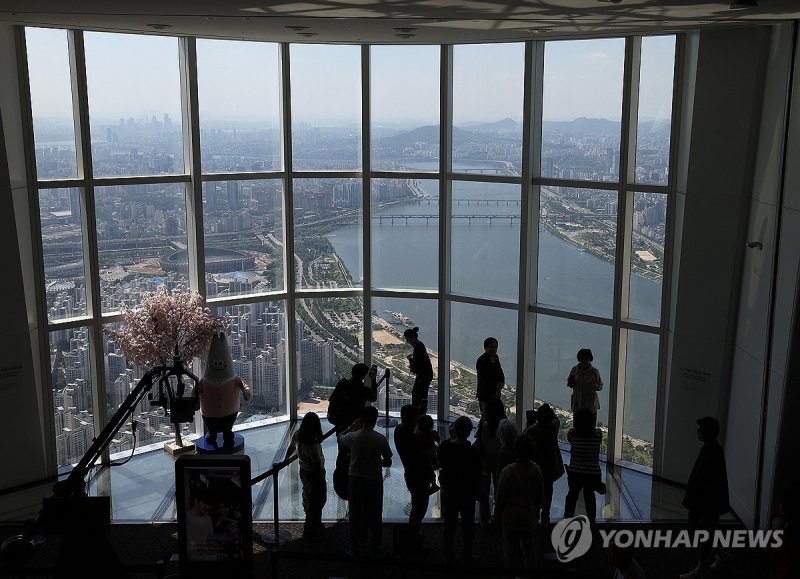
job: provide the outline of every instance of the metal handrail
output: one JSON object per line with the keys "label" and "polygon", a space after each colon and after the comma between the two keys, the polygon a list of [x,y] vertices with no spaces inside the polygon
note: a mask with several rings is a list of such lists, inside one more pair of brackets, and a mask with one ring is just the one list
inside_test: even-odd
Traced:
{"label": "metal handrail", "polygon": [[[255,477],[250,479],[250,487],[271,476],[273,479],[273,519],[275,543],[280,544],[279,514],[278,477],[280,470],[286,467],[299,458],[299,455],[295,452],[292,456],[286,457],[281,461],[272,464],[272,467],[263,473]],[[375,388],[387,379],[387,390],[386,415],[388,421],[388,378],[391,371],[386,367],[383,377],[375,383]],[[325,433],[322,438],[322,442],[336,432],[336,426]]]}

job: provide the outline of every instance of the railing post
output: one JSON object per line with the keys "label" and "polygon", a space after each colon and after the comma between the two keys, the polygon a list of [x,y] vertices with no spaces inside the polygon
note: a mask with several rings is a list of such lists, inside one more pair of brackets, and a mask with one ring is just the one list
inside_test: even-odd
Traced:
{"label": "railing post", "polygon": [[389,411],[389,402],[390,374],[390,368],[385,368],[384,378],[381,380],[386,382],[385,389],[385,417],[379,421],[379,426],[382,426],[388,429],[389,428],[396,426],[397,422],[396,420],[390,418]]}
{"label": "railing post", "polygon": [[286,464],[278,463],[272,464],[273,496],[273,525],[274,529],[272,533],[266,531],[261,536],[263,542],[276,545],[279,545],[282,540],[285,541],[291,539],[291,534],[287,531],[281,531],[279,527],[279,490],[278,477],[280,470]]}

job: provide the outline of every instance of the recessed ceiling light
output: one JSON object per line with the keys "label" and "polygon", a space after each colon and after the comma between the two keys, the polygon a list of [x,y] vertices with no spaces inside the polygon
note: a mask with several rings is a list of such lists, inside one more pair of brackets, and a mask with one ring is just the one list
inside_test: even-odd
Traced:
{"label": "recessed ceiling light", "polygon": [[536,34],[553,31],[554,29],[550,27],[545,27],[541,28],[532,28],[528,29],[528,32]]}
{"label": "recessed ceiling light", "polygon": [[146,24],[146,26],[155,30],[167,30],[172,28],[171,24],[156,23],[152,23],[150,24]]}
{"label": "recessed ceiling light", "polygon": [[313,37],[318,36],[318,33],[310,32],[299,32],[297,33],[299,36],[306,37]]}
{"label": "recessed ceiling light", "polygon": [[298,31],[307,30],[309,29],[309,26],[296,25],[288,25],[284,27],[284,28],[288,30]]}
{"label": "recessed ceiling light", "polygon": [[398,27],[391,29],[394,31],[398,33],[409,33],[413,32],[417,30],[417,28],[411,27]]}
{"label": "recessed ceiling light", "polygon": [[397,38],[406,39],[412,38],[416,36],[415,34],[405,33],[402,33],[393,35]]}

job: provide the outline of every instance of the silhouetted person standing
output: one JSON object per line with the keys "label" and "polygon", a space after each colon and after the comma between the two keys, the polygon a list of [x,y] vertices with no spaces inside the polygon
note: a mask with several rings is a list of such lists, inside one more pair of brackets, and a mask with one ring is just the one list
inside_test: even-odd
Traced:
{"label": "silhouetted person standing", "polygon": [[525,429],[524,434],[532,438],[535,444],[534,461],[542,470],[544,485],[544,494],[541,512],[541,524],[549,524],[554,482],[564,475],[564,467],[558,442],[558,437],[560,422],[549,404],[542,404],[535,412],[535,422]]}
{"label": "silhouetted person standing", "polygon": [[482,469],[479,499],[479,515],[480,523],[483,528],[489,528],[491,521],[490,497],[492,496],[492,487],[497,488],[499,474],[498,469],[501,446],[501,442],[498,433],[500,422],[507,418],[502,400],[498,398],[493,398],[488,401],[486,411],[479,422],[475,436],[475,444],[481,458]]}
{"label": "silhouetted person standing", "polygon": [[571,402],[571,409],[574,415],[580,408],[587,408],[592,413],[593,425],[597,425],[597,413],[600,406],[597,392],[602,390],[603,383],[598,370],[592,365],[593,357],[591,349],[583,348],[578,351],[577,356],[578,364],[573,367],[568,375],[567,386],[572,389]]}
{"label": "silhouetted person standing", "polygon": [[484,353],[476,360],[477,386],[476,398],[479,402],[481,416],[485,413],[487,404],[490,399],[500,396],[501,389],[505,383],[505,376],[497,352],[499,343],[497,339],[493,337],[489,337],[484,340]]}
{"label": "silhouetted person standing", "polygon": [[302,485],[302,504],[306,516],[303,534],[303,538],[315,538],[321,536],[323,528],[322,519],[322,513],[327,500],[327,488],[324,456],[321,445],[323,437],[319,416],[314,412],[308,412],[304,416],[298,429],[292,436],[287,455],[298,454],[299,474]]}
{"label": "silhouetted person standing", "polygon": [[[689,477],[685,494],[682,504],[689,510],[688,519],[690,531],[705,530],[713,537],[714,531],[718,526],[719,518],[730,510],[726,462],[723,449],[717,440],[720,430],[719,421],[713,417],[707,416],[697,420],[697,438],[703,442]],[[706,577],[711,566],[712,540],[700,544],[698,564],[693,570],[680,576],[683,579],[692,579]]]}
{"label": "silhouetted person standing", "polygon": [[450,438],[440,444],[438,452],[442,504],[444,524],[444,554],[448,563],[454,563],[455,530],[460,516],[462,525],[463,557],[465,563],[471,562],[473,558],[472,551],[473,547],[475,516],[475,504],[481,472],[481,460],[477,450],[469,441],[469,436],[472,430],[472,422],[468,417],[460,416],[451,427]]}
{"label": "silhouetted person standing", "polygon": [[404,331],[404,337],[407,343],[413,346],[413,352],[407,356],[409,363],[410,372],[415,375],[415,379],[411,394],[413,398],[411,402],[417,409],[418,415],[422,416],[427,413],[429,387],[433,379],[433,370],[431,361],[424,343],[418,339],[419,327],[409,328]]}
{"label": "silhouetted person standing", "polygon": [[409,515],[409,523],[413,526],[418,543],[423,544],[420,532],[421,524],[429,504],[430,486],[428,469],[425,464],[425,458],[421,451],[421,442],[415,433],[415,429],[418,417],[416,408],[408,403],[401,408],[401,421],[394,429],[394,438],[395,446],[404,468],[404,477],[407,488],[411,496],[411,511]]}
{"label": "silhouetted person standing", "polygon": [[543,477],[541,469],[532,460],[534,452],[534,442],[529,436],[518,436],[514,441],[513,447],[517,459],[501,471],[496,495],[495,515],[500,521],[503,534],[503,550],[506,567],[514,569],[532,569],[538,566],[535,545],[535,530],[539,519],[543,496]]}
{"label": "silhouetted person standing", "polygon": [[[337,436],[350,427],[359,417],[367,402],[373,402],[377,400],[377,385],[375,375],[366,363],[357,363],[352,366],[350,378],[342,378],[337,384],[329,399],[327,419],[334,426]],[[339,445],[336,463],[333,475],[333,489],[342,500],[348,500],[348,474],[350,459],[348,448]],[[365,381],[369,374],[369,386]]]}
{"label": "silhouetted person standing", "polygon": [[594,493],[599,490],[604,493],[606,488],[601,479],[601,472],[599,464],[599,456],[602,437],[600,429],[595,427],[591,413],[588,408],[581,408],[575,413],[574,422],[574,427],[568,431],[567,438],[570,444],[570,460],[568,472],[568,491],[565,501],[565,518],[574,516],[579,496],[582,491],[584,499],[586,514],[591,525],[594,526],[596,514],[596,505]]}
{"label": "silhouetted person standing", "polygon": [[380,554],[382,535],[383,484],[382,468],[391,466],[392,453],[387,438],[374,430],[378,416],[378,409],[372,406],[365,406],[362,411],[360,420],[355,421],[351,427],[338,437],[339,445],[350,449],[349,486],[349,506],[351,553],[356,556],[362,554],[365,546],[372,555]]}

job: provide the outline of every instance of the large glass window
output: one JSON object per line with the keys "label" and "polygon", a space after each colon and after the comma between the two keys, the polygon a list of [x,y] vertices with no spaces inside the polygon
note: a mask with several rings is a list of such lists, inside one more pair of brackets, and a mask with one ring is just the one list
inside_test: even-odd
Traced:
{"label": "large glass window", "polygon": [[[421,299],[373,297],[372,332],[373,361],[378,367],[380,379],[386,369],[390,370],[388,381],[388,401],[390,413],[398,413],[403,405],[411,403],[411,394],[416,376],[410,372],[407,357],[412,351],[412,347],[406,343],[403,334],[407,328],[419,327],[419,338],[425,345],[433,364],[434,378],[429,388],[428,403],[428,414],[437,415],[438,393],[438,329],[437,300]],[[382,384],[379,393],[377,404],[380,411],[386,410],[386,384]]]}
{"label": "large glass window", "polygon": [[675,47],[675,36],[645,37],[641,43],[641,56],[636,154],[635,181],[641,183],[666,184],[669,176],[668,172],[670,145]]}
{"label": "large glass window", "polygon": [[[143,375],[104,331],[122,322],[120,313],[160,286],[203,291],[215,315],[228,314],[227,333],[237,373],[251,385],[253,397],[242,405],[239,427],[315,410],[325,413],[330,392],[356,362],[373,362],[392,379],[382,384],[377,407],[394,413],[409,400],[414,381],[407,364],[403,330],[417,326],[435,366],[428,407],[431,414],[478,418],[475,366],[486,337],[496,337],[507,383],[501,394],[510,417],[545,401],[555,406],[565,432],[573,420],[567,376],[580,348],[591,348],[604,385],[597,417],[613,456],[647,466],[652,465],[665,261],[669,243],[667,224],[675,36],[642,38],[639,85],[624,87],[625,46],[637,47],[634,37],[534,43],[503,43],[453,46],[451,62],[440,46],[370,46],[369,87],[362,87],[363,46],[292,44],[285,53],[274,43],[197,39],[196,54],[175,37],[26,29],[34,141],[28,154],[36,160],[39,230],[33,232],[46,298],[39,322],[47,327],[59,466],[78,460],[101,425],[95,422],[118,407]],[[144,403],[136,411],[140,445],[174,438],[175,428],[163,412]],[[635,104],[636,142],[622,132],[622,101],[628,90]],[[525,68],[543,75],[529,84],[541,93],[529,95],[533,117],[523,118]],[[126,424],[110,450],[121,454],[132,448],[132,427]],[[523,161],[538,156],[542,171],[523,183]],[[452,143],[440,142],[442,119],[452,119]],[[92,139],[76,156],[76,137],[88,128]],[[197,111],[185,80],[197,75]],[[91,356],[102,357],[102,376],[91,376]],[[291,134],[291,164],[283,160],[284,137]],[[184,166],[186,152],[199,152],[201,164]],[[524,56],[543,54],[543,74]],[[89,128],[75,106],[88,101]],[[625,175],[620,172],[620,159],[636,159]],[[452,161],[452,174],[441,174],[442,159]],[[370,131],[369,150],[362,150],[362,130]],[[631,330],[631,322],[642,322],[652,333]],[[440,62],[452,63],[452,75],[440,74]],[[625,407],[609,424],[609,406]],[[186,435],[202,428],[192,423],[179,426]],[[104,401],[103,412],[93,412],[92,398]],[[84,175],[76,158],[94,170]],[[364,215],[367,182],[370,212]],[[520,322],[533,331],[520,335]]]}
{"label": "large glass window", "polygon": [[503,299],[516,301],[519,291],[520,185],[501,183],[487,183],[468,181],[457,181],[452,184],[451,249],[451,287],[454,294]]}
{"label": "large glass window", "polygon": [[58,466],[61,467],[78,462],[91,445],[95,435],[93,396],[94,377],[92,371],[90,330],[86,327],[53,330],[49,334],[50,347],[49,351],[53,408],[55,424],[55,442]]}
{"label": "large glass window", "polygon": [[597,395],[600,406],[597,413],[598,426],[603,430],[604,448],[608,432],[608,405],[610,386],[611,346],[611,327],[552,316],[538,315],[536,322],[536,357],[535,372],[536,396],[537,402],[548,403],[554,408],[561,423],[560,439],[566,440],[566,430],[572,426],[572,391],[567,382],[571,369],[578,363],[577,354],[580,349],[587,348],[592,351],[593,359],[591,363],[599,372],[603,385]]}
{"label": "large glass window", "polygon": [[633,331],[627,331],[627,340],[624,399],[624,414],[622,448],[620,453],[623,459],[649,467],[653,467],[653,445],[655,429],[655,419],[659,358],[659,335]]}
{"label": "large glass window", "polygon": [[371,102],[370,107],[372,166],[373,170],[391,170],[432,172],[439,170],[439,72],[440,50],[439,46],[375,46],[370,51],[371,73]]}
{"label": "large glass window", "polygon": [[451,416],[467,415],[476,421],[480,418],[480,408],[476,397],[477,389],[476,361],[484,352],[483,341],[491,336],[498,340],[498,353],[506,380],[500,395],[505,404],[507,415],[515,416],[517,412],[515,394],[517,382],[517,310],[506,309],[454,302],[451,306],[451,345],[449,370],[450,386],[450,399],[449,410]]}
{"label": "large glass window", "polygon": [[41,234],[44,262],[45,286],[49,321],[82,316],[87,313],[86,286],[86,273],[81,217],[80,188],[39,189],[39,199]]}
{"label": "large glass window", "polygon": [[573,310],[579,312],[610,317],[612,312],[616,244],[618,195],[616,191],[583,189],[547,185],[541,187],[539,221],[538,303]]}
{"label": "large glass window", "polygon": [[361,69],[360,46],[304,45],[291,45],[292,119],[292,149],[294,169],[319,171],[356,170],[361,168]]}
{"label": "large glass window", "polygon": [[298,411],[327,411],[327,401],[339,379],[349,377],[353,364],[364,361],[363,338],[363,301],[359,298],[331,298],[299,299],[296,304],[295,330],[296,334]]}
{"label": "large glass window", "polygon": [[188,253],[187,249],[185,192],[183,184],[153,184],[149,185],[126,185],[99,187],[95,190],[95,200],[102,309],[104,313],[122,310],[126,304],[132,307],[138,304],[143,293],[153,291],[163,284],[169,289],[179,286],[188,288]]}
{"label": "large glass window", "polygon": [[664,246],[667,212],[667,195],[659,193],[638,193],[634,194],[632,245],[629,289],[629,318],[656,324],[661,320],[661,297],[663,281],[664,253]]}
{"label": "large glass window", "polygon": [[208,297],[224,297],[283,290],[284,286],[283,265],[283,194],[281,182],[276,180],[231,180],[227,181],[208,181],[203,184],[203,219],[205,235],[206,288]]}
{"label": "large glass window", "polygon": [[457,45],[453,49],[453,106],[452,159],[454,172],[502,175],[520,175],[522,154],[522,126],[524,59],[524,44]]}
{"label": "large glass window", "polygon": [[176,38],[88,32],[84,34],[91,134],[93,172],[95,176],[101,177],[171,174],[184,172],[180,85],[178,62],[178,43]]}
{"label": "large glass window", "polygon": [[543,177],[597,181],[620,181],[619,171],[624,51],[624,39],[589,40],[546,42],[545,57],[541,162]]}
{"label": "large glass window", "polygon": [[267,301],[214,308],[213,314],[217,316],[228,315],[229,324],[225,330],[235,372],[251,389],[250,400],[242,400],[236,424],[253,423],[264,419],[287,414],[286,392],[288,355],[285,305],[284,301]]}
{"label": "large glass window", "polygon": [[31,104],[34,133],[37,178],[42,179],[54,179],[75,177],[77,173],[75,135],[73,117],[73,107],[68,48],[66,31],[35,28],[26,28],[26,38]]}
{"label": "large glass window", "polygon": [[372,206],[372,287],[380,288],[438,289],[439,208],[439,182],[427,179],[399,179],[374,179],[371,184]]}
{"label": "large glass window", "polygon": [[202,168],[204,172],[234,173],[278,170],[281,166],[280,80],[277,44],[209,40],[198,40],[197,46],[198,88]]}
{"label": "large glass window", "polygon": [[362,285],[363,242],[362,225],[362,214],[363,185],[360,179],[320,179],[296,179],[293,188],[295,232],[295,267],[298,288],[321,289],[358,287]]}

